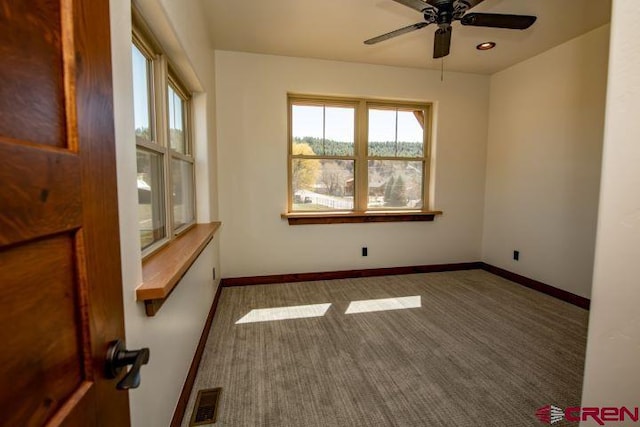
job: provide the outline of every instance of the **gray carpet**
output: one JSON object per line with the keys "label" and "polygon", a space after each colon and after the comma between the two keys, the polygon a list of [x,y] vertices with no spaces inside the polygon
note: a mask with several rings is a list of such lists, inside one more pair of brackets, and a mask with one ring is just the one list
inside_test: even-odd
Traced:
{"label": "gray carpet", "polygon": [[[588,315],[586,311],[480,270],[229,288],[223,290],[183,425],[188,426],[197,389],[223,387],[216,426],[289,426],[293,427],[368,426],[542,426],[534,415],[537,408],[550,404],[565,407],[580,404]],[[253,309],[320,304],[332,304],[323,316],[316,317],[235,324]],[[344,314],[351,301],[419,296],[421,307],[352,314]]]}

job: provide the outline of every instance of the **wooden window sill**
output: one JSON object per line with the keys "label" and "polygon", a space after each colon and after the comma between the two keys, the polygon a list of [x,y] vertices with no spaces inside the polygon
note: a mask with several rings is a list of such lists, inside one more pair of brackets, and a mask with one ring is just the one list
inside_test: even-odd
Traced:
{"label": "wooden window sill", "polygon": [[146,259],[142,262],[143,282],[136,290],[136,300],[144,302],[147,316],[154,316],[190,267],[205,248],[221,225],[220,221],[207,224],[197,224]]}
{"label": "wooden window sill", "polygon": [[281,214],[281,217],[288,220],[289,225],[326,224],[349,223],[393,222],[429,221],[433,221],[436,215],[441,215],[443,211],[368,211],[366,212],[303,212],[287,213]]}

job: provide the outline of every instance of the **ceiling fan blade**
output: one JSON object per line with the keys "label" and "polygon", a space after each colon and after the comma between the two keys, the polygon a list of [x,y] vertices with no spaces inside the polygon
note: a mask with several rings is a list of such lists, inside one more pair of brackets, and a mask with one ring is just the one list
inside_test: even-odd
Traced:
{"label": "ceiling fan blade", "polygon": [[461,20],[462,25],[499,28],[514,29],[524,30],[528,28],[536,21],[537,17],[533,16],[523,15],[495,14],[487,13],[470,13],[463,16]]}
{"label": "ceiling fan blade", "polygon": [[364,41],[365,44],[370,45],[378,43],[400,35],[404,34],[423,28],[430,24],[426,22],[421,22],[405,27],[401,28],[379,36]]}
{"label": "ceiling fan blade", "polygon": [[395,1],[406,6],[411,8],[419,12],[423,12],[427,9],[431,9],[434,7],[430,5],[421,0],[393,0]]}
{"label": "ceiling fan blade", "polygon": [[440,28],[435,32],[433,57],[434,59],[441,58],[447,56],[450,52],[450,48],[452,31],[452,27],[450,26],[446,28]]}

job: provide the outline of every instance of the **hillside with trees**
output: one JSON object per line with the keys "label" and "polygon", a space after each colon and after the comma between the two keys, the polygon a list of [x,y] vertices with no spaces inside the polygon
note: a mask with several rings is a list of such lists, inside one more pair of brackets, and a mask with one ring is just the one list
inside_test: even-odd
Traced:
{"label": "hillside with trees", "polygon": [[[369,206],[397,208],[408,206],[419,208],[422,204],[422,161],[397,159],[393,160],[371,159],[368,163]],[[292,160],[292,191],[297,203],[303,202],[295,197],[300,190],[307,190],[319,194],[340,198],[353,198],[354,160],[328,158],[318,159],[297,157]],[[353,156],[353,144],[329,140],[323,141],[318,138],[305,137],[307,138],[296,138],[292,146],[292,154],[296,156]],[[398,146],[403,147],[406,157],[420,157],[421,151],[416,143],[399,143]],[[390,156],[396,153],[389,153],[390,149],[396,146],[395,141],[385,143],[375,143],[371,146]]]}
{"label": "hillside with trees", "polygon": [[[411,142],[402,142],[388,141],[386,142],[370,142],[368,146],[369,156],[392,157],[396,156],[401,157],[421,157],[423,154],[423,148],[422,144]],[[353,143],[330,140],[324,140],[320,138],[310,137],[294,138],[294,144],[299,143],[307,144],[316,155],[321,156],[354,156],[354,145]]]}

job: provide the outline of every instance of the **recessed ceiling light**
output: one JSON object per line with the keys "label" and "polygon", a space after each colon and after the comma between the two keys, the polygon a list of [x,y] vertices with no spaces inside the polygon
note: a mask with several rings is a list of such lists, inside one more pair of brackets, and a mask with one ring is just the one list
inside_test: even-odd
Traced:
{"label": "recessed ceiling light", "polygon": [[493,49],[496,45],[496,43],[494,42],[484,42],[482,43],[477,45],[476,48],[476,49],[481,50],[488,50]]}

